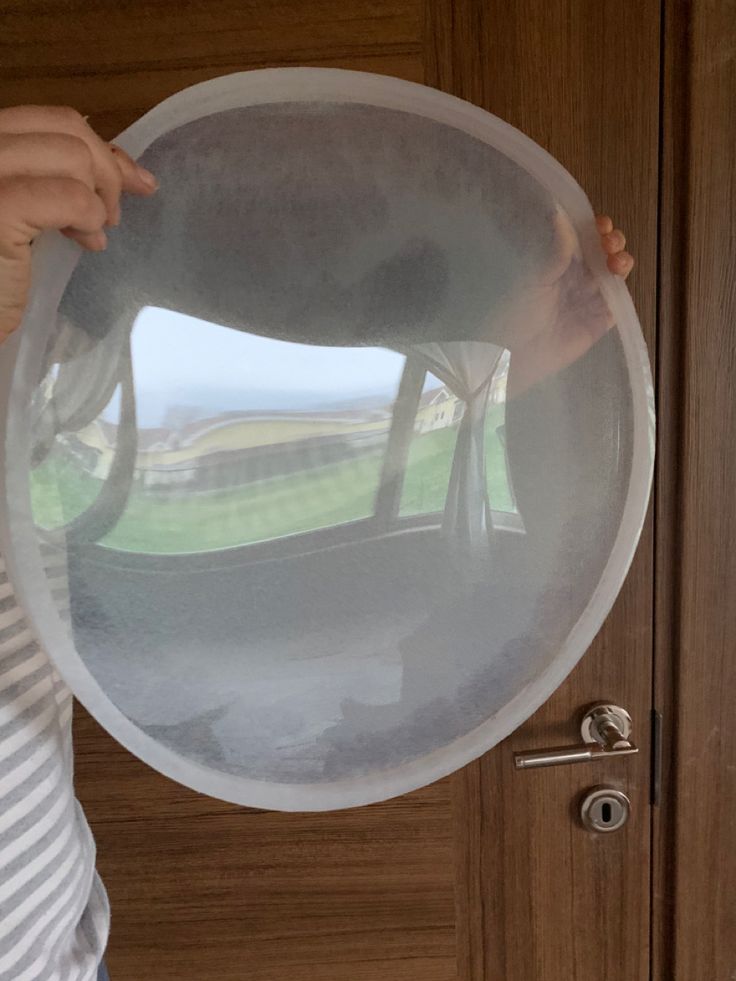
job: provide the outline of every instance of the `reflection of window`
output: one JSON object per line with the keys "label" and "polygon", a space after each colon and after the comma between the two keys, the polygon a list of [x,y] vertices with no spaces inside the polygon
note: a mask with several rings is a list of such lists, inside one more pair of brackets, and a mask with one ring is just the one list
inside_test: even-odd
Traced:
{"label": "reflection of window", "polygon": [[[445,508],[458,430],[465,407],[463,401],[455,396],[433,375],[428,372],[416,416],[406,469],[399,512],[402,517],[440,512]],[[509,358],[507,351],[500,359],[491,384],[485,418],[485,452],[486,486],[491,511],[517,514],[508,468],[504,437],[505,409],[505,387]]]}
{"label": "reflection of window", "polygon": [[[30,493],[34,519],[40,527],[50,530],[66,525],[87,510],[97,498],[109,474],[113,455],[109,450],[108,438],[115,432],[117,421],[117,392],[102,412],[108,412],[116,422],[104,423],[99,419],[76,433],[60,433],[51,443],[36,466],[30,472]],[[34,455],[40,450],[36,445]]]}
{"label": "reflection of window", "polygon": [[57,440],[48,455],[39,466],[31,471],[30,478],[31,500],[36,524],[47,529],[57,528],[70,522],[92,505],[100,491],[103,481],[93,476],[94,462],[82,459],[89,455],[87,447],[76,448],[65,441]]}
{"label": "reflection of window", "polygon": [[447,495],[458,429],[463,412],[463,403],[434,375],[427,373],[416,414],[404,479],[399,514],[405,516],[438,512],[444,509]]}
{"label": "reflection of window", "polygon": [[[136,321],[132,341],[138,420],[137,453],[133,482],[124,512],[102,544],[124,550],[147,552],[203,551],[249,544],[338,525],[373,516],[396,393],[406,358],[397,352],[374,348],[342,349],[289,343],[236,331],[169,311],[144,308]],[[115,425],[102,418],[93,423],[103,457],[112,457],[118,436]]]}
{"label": "reflection of window", "polygon": [[273,539],[341,524],[372,516],[391,419],[391,397],[387,406],[244,413],[194,426],[178,448],[163,453],[140,450],[134,487],[123,518],[103,543],[120,548],[171,551],[213,549]]}
{"label": "reflection of window", "polygon": [[[117,465],[120,445],[131,447],[130,428],[118,429],[122,412],[118,393],[99,414],[72,432],[61,432],[31,480],[34,516],[38,526],[55,529],[80,515],[97,499],[114,469],[122,497],[101,545],[141,553],[187,553],[241,546],[361,522],[359,535],[381,534],[406,518],[441,514],[445,509],[466,403],[454,390],[469,391],[468,380],[451,372],[457,351],[419,350],[408,355],[387,349],[318,347],[251,335],[164,310],[144,309],[137,319],[132,338],[137,420],[126,478]],[[485,431],[485,474],[459,461],[458,480],[470,479],[479,509],[485,506],[486,493],[493,512],[516,512],[507,469],[503,434],[508,354],[498,361],[489,387],[481,373],[473,425]],[[487,369],[493,371],[497,350],[471,352]],[[424,368],[428,361],[447,373],[446,383]],[[54,399],[53,383],[45,397]]]}
{"label": "reflection of window", "polygon": [[491,385],[486,413],[485,431],[486,478],[489,501],[492,511],[517,513],[508,468],[505,441],[505,404],[506,382],[509,364],[509,352],[504,352],[499,361]]}
{"label": "reflection of window", "polygon": [[[259,542],[336,525],[368,517],[373,512],[387,430],[359,445],[361,438],[348,436],[336,427],[320,437],[303,434],[310,424],[304,420],[281,444],[263,444],[250,450],[235,445],[207,461],[201,459],[196,466],[180,468],[176,466],[140,469],[124,515],[102,544],[127,550],[156,551],[189,551],[208,550]],[[253,437],[256,422],[243,427],[239,443]]]}

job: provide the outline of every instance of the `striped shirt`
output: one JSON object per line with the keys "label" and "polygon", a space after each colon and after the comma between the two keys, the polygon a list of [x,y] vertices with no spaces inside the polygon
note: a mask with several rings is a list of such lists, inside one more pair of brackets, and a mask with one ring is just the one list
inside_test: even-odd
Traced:
{"label": "striped shirt", "polygon": [[[94,981],[107,939],[110,912],[106,896],[95,870],[95,846],[87,823],[73,793],[73,766],[71,733],[72,697],[38,644],[18,604],[0,556],[0,981]],[[63,570],[49,572],[57,601],[66,591],[66,582]]]}

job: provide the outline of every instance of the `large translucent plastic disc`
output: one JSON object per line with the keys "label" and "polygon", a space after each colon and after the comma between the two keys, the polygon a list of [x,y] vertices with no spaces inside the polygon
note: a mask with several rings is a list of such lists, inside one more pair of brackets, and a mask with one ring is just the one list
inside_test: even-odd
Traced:
{"label": "large translucent plastic disc", "polygon": [[491,747],[531,714],[568,674],[598,631],[624,579],[645,515],[652,464],[651,378],[639,325],[625,286],[607,273],[589,204],[571,177],[536,144],[480,109],[420,86],[358,73],[300,69],[245,73],[195,86],[166,101],[126,131],[118,141],[158,176],[161,188],[152,199],[127,198],[105,254],[85,254],[55,233],[38,244],[32,301],[21,335],[5,417],[5,551],[39,637],[76,695],[112,734],[151,765],[200,791],[266,809],[328,809],[383,799],[437,779]]}

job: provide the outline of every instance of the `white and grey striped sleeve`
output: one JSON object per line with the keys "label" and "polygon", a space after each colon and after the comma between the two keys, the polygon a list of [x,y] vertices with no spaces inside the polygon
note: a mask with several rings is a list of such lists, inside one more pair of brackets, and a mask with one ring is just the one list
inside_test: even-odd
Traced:
{"label": "white and grey striped sleeve", "polygon": [[[107,938],[109,919],[108,901],[94,870],[95,849],[90,830],[74,795],[71,732],[72,698],[35,639],[17,602],[0,556],[0,981],[94,981]],[[66,587],[62,571],[54,584],[60,591]]]}

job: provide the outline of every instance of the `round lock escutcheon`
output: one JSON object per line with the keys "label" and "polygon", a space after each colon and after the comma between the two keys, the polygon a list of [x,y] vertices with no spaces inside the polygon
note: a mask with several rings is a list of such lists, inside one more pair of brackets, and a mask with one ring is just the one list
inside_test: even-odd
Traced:
{"label": "round lock escutcheon", "polygon": [[598,833],[610,833],[620,829],[628,822],[631,807],[629,798],[621,791],[606,787],[597,787],[585,793],[580,804],[580,816],[582,823],[586,830]]}

